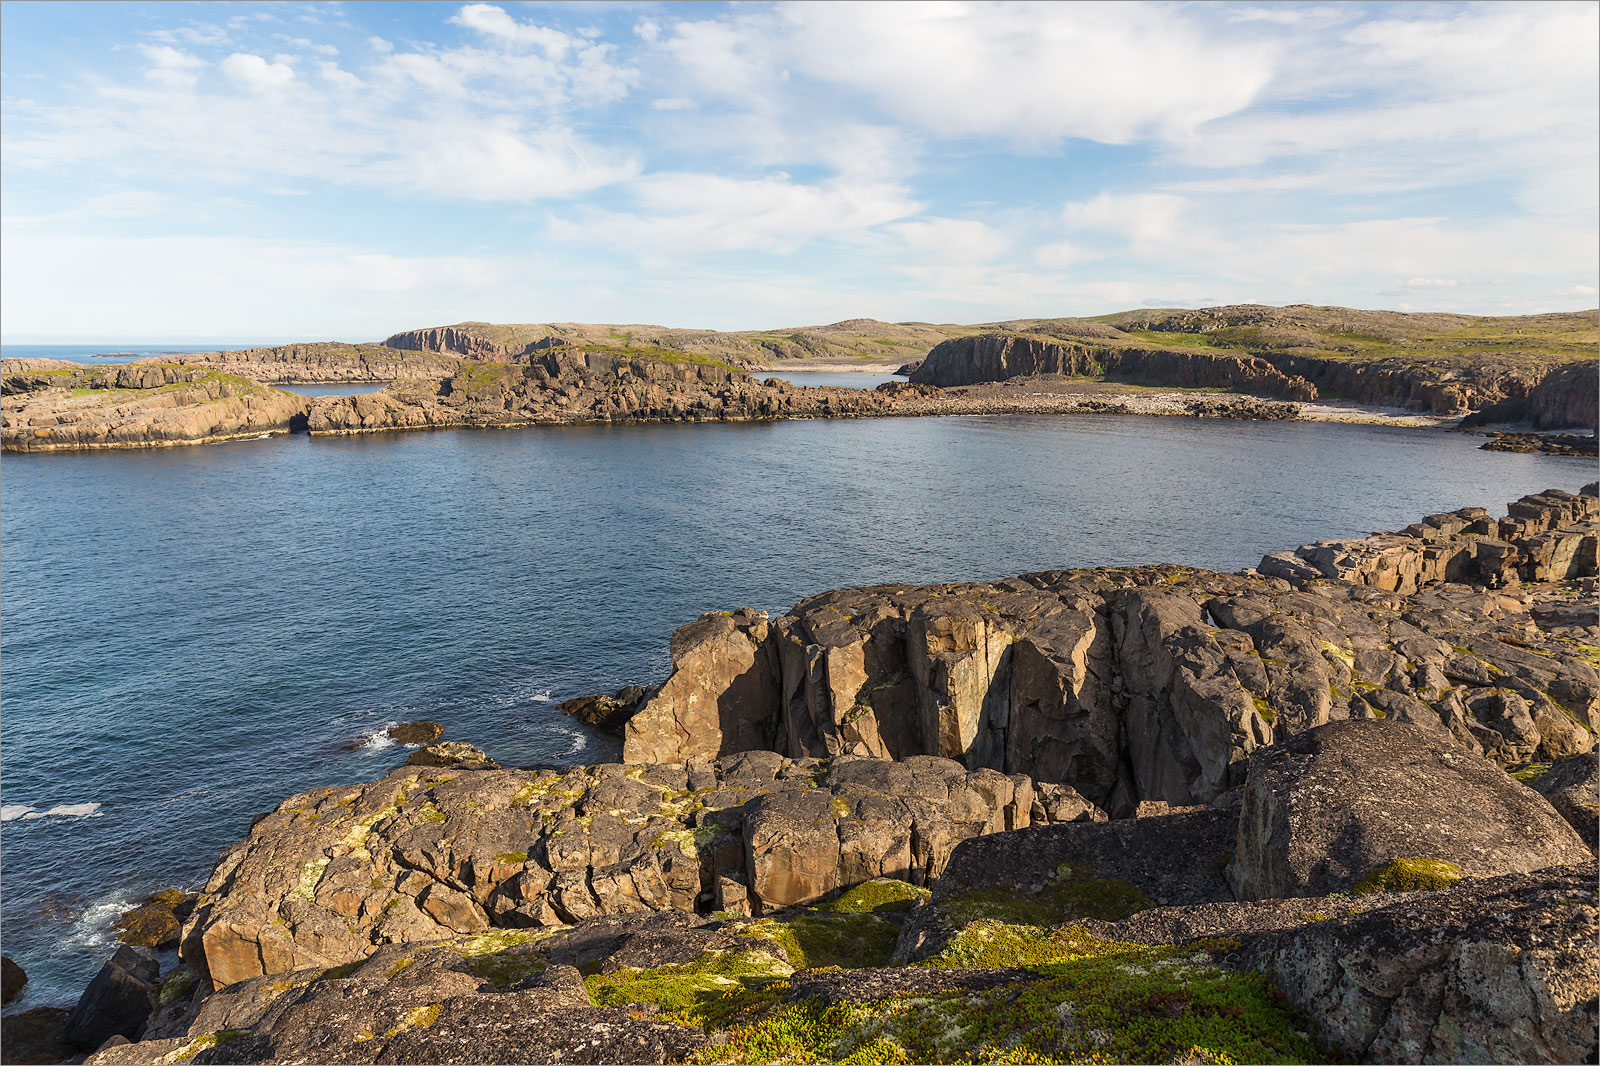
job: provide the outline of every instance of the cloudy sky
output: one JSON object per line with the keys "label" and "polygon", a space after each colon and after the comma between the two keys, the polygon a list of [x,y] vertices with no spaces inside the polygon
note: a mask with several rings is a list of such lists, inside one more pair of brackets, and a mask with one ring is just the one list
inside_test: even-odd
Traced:
{"label": "cloudy sky", "polygon": [[1598,4],[769,4],[153,3],[0,5],[0,193],[4,339],[14,342],[383,336],[397,329],[465,320],[646,322],[734,329],[809,324],[854,317],[956,321],[1104,313],[1136,306],[1303,302],[1496,314],[1596,306],[1600,71]]}

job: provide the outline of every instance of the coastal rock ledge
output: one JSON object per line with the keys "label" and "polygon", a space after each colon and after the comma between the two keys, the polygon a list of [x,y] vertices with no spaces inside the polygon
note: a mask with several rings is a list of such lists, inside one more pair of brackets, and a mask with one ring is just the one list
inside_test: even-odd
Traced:
{"label": "coastal rock ledge", "polygon": [[[1528,496],[1497,521],[1475,511],[1433,516],[1406,531],[1305,547],[1234,575],[1167,566],[1040,573],[993,583],[842,590],[807,599],[781,620],[751,610],[707,615],[674,636],[672,676],[630,695],[624,764],[502,769],[469,745],[400,768],[379,782],[313,790],[288,799],[225,852],[181,933],[181,965],[148,986],[149,1016],[117,1022],[88,1063],[997,1061],[1224,1062],[1593,1062],[1600,1001],[1596,970],[1595,735],[1600,725],[1595,564],[1596,487]],[[75,1032],[110,1025],[80,1002]]]}

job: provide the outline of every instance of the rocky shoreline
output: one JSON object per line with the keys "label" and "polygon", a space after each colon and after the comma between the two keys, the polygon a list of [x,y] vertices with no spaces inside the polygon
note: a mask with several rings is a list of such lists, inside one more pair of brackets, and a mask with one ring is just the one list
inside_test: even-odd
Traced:
{"label": "rocky shoreline", "polygon": [[[91,1062],[419,1062],[1166,1061],[1574,1062],[1593,1058],[1600,1003],[1595,967],[1596,729],[1600,729],[1596,565],[1600,486],[1525,496],[1499,518],[1477,508],[1426,517],[1404,530],[1274,552],[1236,575],[1169,566],[1043,572],[991,583],[839,589],[806,599],[779,620],[749,609],[708,614],[673,635],[671,675],[660,683],[570,705],[623,731],[625,763],[504,769],[469,744],[433,744],[381,781],[313,790],[287,799],[225,853],[179,932],[181,965],[161,974],[155,956],[124,946],[71,1010],[40,1008],[6,1020],[6,1061],[57,1061],[75,1049]],[[177,923],[153,902],[145,926]]]}
{"label": "rocky shoreline", "polygon": [[[1124,414],[1264,420],[1353,421],[1398,425],[1449,425],[1449,418],[1392,410],[1363,410],[1202,390],[1182,391],[1047,374],[946,387],[891,381],[873,390],[798,386],[773,377],[759,382],[738,368],[673,352],[587,351],[557,346],[517,366],[392,351],[387,357],[354,347],[346,354],[273,349],[288,361],[264,366],[259,350],[198,364],[152,360],[112,367],[89,367],[43,360],[6,360],[0,366],[0,448],[12,452],[45,452],[171,446],[249,439],[303,431],[318,436],[455,428],[512,428],[600,423],[730,422],[787,419],[1032,414]],[[220,367],[241,367],[278,382],[389,382],[379,391],[349,396],[304,397],[274,389]],[[1524,434],[1515,441],[1516,450],[1547,450],[1574,455],[1576,437]]]}

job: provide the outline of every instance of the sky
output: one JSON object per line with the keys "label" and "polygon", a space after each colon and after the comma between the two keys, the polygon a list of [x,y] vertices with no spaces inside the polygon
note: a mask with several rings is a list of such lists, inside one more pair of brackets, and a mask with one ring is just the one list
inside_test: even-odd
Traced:
{"label": "sky", "polygon": [[613,322],[737,329],[821,324],[851,317],[965,323],[1243,302],[1511,314],[1595,308],[1600,280],[1600,3],[984,4],[146,3],[0,2],[0,337],[12,343],[235,337],[373,340],[403,329],[471,320]]}

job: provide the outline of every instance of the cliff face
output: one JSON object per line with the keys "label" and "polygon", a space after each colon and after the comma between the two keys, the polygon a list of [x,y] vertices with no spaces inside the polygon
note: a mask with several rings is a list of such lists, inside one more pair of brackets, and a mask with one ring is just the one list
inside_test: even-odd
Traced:
{"label": "cliff face", "polygon": [[1265,360],[1256,357],[1080,344],[1046,337],[1003,333],[989,333],[978,336],[958,338],[938,345],[909,373],[913,382],[949,387],[1041,374],[1075,376],[1104,374],[1143,385],[1222,388],[1249,394],[1288,400],[1311,400],[1317,390],[1301,377],[1285,375]]}
{"label": "cliff face", "polygon": [[59,363],[50,369],[25,369],[0,376],[0,446],[9,451],[32,452],[156,446],[212,442],[288,431],[305,420],[309,399],[265,387],[247,379],[207,369],[158,364],[87,367]]}
{"label": "cliff face", "polygon": [[973,337],[963,337],[943,342],[932,349],[919,365],[904,367],[913,382],[944,387],[961,386],[1036,374],[1084,375],[1101,373],[1103,369],[1094,351],[1086,346],[1048,338],[1005,333],[988,333]]}
{"label": "cliff face", "polygon": [[[1254,750],[1334,719],[1387,717],[1424,725],[1508,767],[1588,750],[1600,720],[1600,685],[1593,667],[1565,639],[1566,626],[1592,624],[1591,607],[1571,610],[1474,590],[1595,575],[1597,490],[1580,495],[1554,491],[1516,501],[1498,522],[1480,509],[1430,517],[1400,533],[1319,544],[1265,557],[1258,576],[1222,575],[1176,568],[1041,573],[991,584],[844,589],[806,600],[775,622],[759,611],[706,616],[673,636],[673,675],[625,726],[625,759],[649,763],[711,758],[759,745],[795,756],[940,757],[1068,785],[1117,816],[1142,801],[1206,804],[1237,785],[1246,757]],[[1543,627],[1547,637],[1519,636],[1524,622]]]}
{"label": "cliff face", "polygon": [[920,364],[904,366],[914,382],[953,387],[1039,374],[1102,375],[1140,385],[1216,388],[1299,402],[1339,396],[1364,404],[1455,415],[1485,409],[1491,422],[1530,422],[1537,428],[1596,427],[1596,367],[1591,361],[1554,367],[1490,362],[1454,365],[1396,359],[1367,359],[1345,355],[1325,357],[1273,350],[1209,352],[1147,347],[1126,343],[1098,344],[1009,332],[993,332],[941,342]]}
{"label": "cliff face", "polygon": [[[385,347],[422,352],[450,353],[474,360],[488,362],[508,362],[512,353],[504,346],[457,327],[437,327],[400,332],[384,340]],[[521,353],[525,346],[518,345],[517,354]]]}

